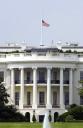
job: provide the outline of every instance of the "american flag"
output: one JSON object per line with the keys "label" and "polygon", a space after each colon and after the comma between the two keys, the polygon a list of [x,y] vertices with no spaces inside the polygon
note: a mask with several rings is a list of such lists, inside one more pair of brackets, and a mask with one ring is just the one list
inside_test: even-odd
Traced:
{"label": "american flag", "polygon": [[43,20],[42,21],[42,26],[49,27],[50,25],[46,22]]}

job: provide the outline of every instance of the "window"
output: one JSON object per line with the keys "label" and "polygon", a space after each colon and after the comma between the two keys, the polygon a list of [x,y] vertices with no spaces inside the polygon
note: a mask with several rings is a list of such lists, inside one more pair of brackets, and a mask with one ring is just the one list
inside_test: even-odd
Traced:
{"label": "window", "polygon": [[45,82],[45,72],[43,71],[39,71],[39,82],[42,82],[40,83]]}
{"label": "window", "polygon": [[83,80],[83,71],[80,71],[80,80]]}
{"label": "window", "polygon": [[31,76],[30,72],[27,72],[27,81],[29,84],[30,80],[30,74]]}
{"label": "window", "polygon": [[83,96],[80,96],[80,105],[83,105]]}
{"label": "window", "polygon": [[39,105],[44,105],[45,103],[45,93],[43,92],[39,92]]}
{"label": "window", "polygon": [[69,71],[68,70],[64,70],[64,76],[63,74],[64,84],[69,84]]}
{"label": "window", "polygon": [[19,92],[15,92],[15,105],[19,105]]}
{"label": "window", "polygon": [[69,80],[69,72],[70,71],[66,70],[64,72],[64,80]]}
{"label": "window", "polygon": [[57,80],[57,71],[53,71],[53,80]]}
{"label": "window", "polygon": [[55,90],[53,93],[53,105],[57,105],[57,92]]}
{"label": "window", "polygon": [[64,99],[64,103],[65,105],[69,105],[69,92],[65,92],[64,96],[65,94]]}
{"label": "window", "polygon": [[31,105],[31,99],[30,101],[31,97],[31,92],[27,92],[27,105]]}
{"label": "window", "polygon": [[4,80],[4,72],[0,72],[0,82],[3,82]]}

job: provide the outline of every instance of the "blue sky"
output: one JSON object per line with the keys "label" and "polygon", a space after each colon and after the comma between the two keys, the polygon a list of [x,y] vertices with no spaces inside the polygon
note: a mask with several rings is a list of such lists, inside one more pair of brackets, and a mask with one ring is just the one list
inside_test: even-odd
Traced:
{"label": "blue sky", "polygon": [[48,45],[50,45],[53,39],[54,43],[59,41],[66,42],[79,42],[80,45],[82,45],[83,41],[83,0],[0,0],[0,42],[26,42],[30,45],[34,45],[36,46],[40,44],[41,28],[41,17],[50,24],[50,27],[46,28],[47,27],[43,27],[43,44]]}

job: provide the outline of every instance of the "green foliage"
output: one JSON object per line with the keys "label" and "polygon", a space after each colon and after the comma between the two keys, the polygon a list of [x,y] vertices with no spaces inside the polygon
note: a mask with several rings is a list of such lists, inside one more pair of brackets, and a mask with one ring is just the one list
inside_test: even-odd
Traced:
{"label": "green foliage", "polygon": [[68,115],[67,117],[66,115],[65,121],[68,122],[72,122],[74,120],[72,115]]}
{"label": "green foliage", "polygon": [[68,107],[68,111],[77,106],[76,104],[72,104]]}
{"label": "green foliage", "polygon": [[35,122],[36,122],[36,118],[34,114],[33,113],[32,121]]}
{"label": "green foliage", "polygon": [[17,112],[16,108],[13,106],[0,106],[0,122],[4,121],[7,122],[11,121],[14,122],[20,121],[24,121],[25,119],[23,115],[21,113]]}
{"label": "green foliage", "polygon": [[24,121],[25,118],[24,117],[21,113],[17,112],[17,108],[16,110],[15,106],[11,106],[10,104],[10,106],[6,105],[8,102],[9,93],[8,95],[6,91],[6,90],[3,84],[0,83],[0,122],[4,121],[8,122],[9,121],[13,121],[11,122],[16,121],[14,122],[19,121]]}
{"label": "green foliage", "polygon": [[66,112],[62,114],[58,117],[57,121],[64,122],[65,122],[65,118],[69,115],[69,112]]}
{"label": "green foliage", "polygon": [[83,83],[83,80],[80,80],[79,83]]}
{"label": "green foliage", "polygon": [[7,94],[6,90],[3,84],[1,82],[0,84],[0,106],[3,106],[8,103],[8,100],[9,94]]}
{"label": "green foliage", "polygon": [[77,106],[69,110],[69,114],[73,116],[74,119],[79,120],[83,120],[83,107],[81,106]]}
{"label": "green foliage", "polygon": [[51,114],[50,113],[49,116],[49,118],[48,116],[50,123],[52,119]]}
{"label": "green foliage", "polygon": [[82,96],[83,96],[83,87],[79,89],[79,95]]}
{"label": "green foliage", "polygon": [[[73,120],[72,121],[79,120],[83,120],[83,107],[82,106],[78,106],[74,104],[72,104],[68,110],[68,112],[64,113],[63,114],[59,116],[58,121],[59,121],[63,122],[69,120],[67,119],[71,120],[71,119]],[[70,114],[71,116],[70,118]],[[71,117],[73,117],[73,119],[72,118]]]}

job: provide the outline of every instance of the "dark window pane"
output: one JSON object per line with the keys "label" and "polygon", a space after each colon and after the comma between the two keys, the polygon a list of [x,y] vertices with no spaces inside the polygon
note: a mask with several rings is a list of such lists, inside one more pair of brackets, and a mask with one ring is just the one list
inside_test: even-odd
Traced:
{"label": "dark window pane", "polygon": [[40,105],[44,105],[45,103],[45,93],[43,92],[39,92],[39,103]]}
{"label": "dark window pane", "polygon": [[80,96],[80,105],[83,105],[83,96]]}
{"label": "dark window pane", "polygon": [[31,99],[30,101],[31,93],[32,92],[27,92],[27,105],[31,105]]}
{"label": "dark window pane", "polygon": [[83,80],[83,71],[80,71],[80,80]]}
{"label": "dark window pane", "polygon": [[19,105],[19,92],[15,92],[15,105]]}

